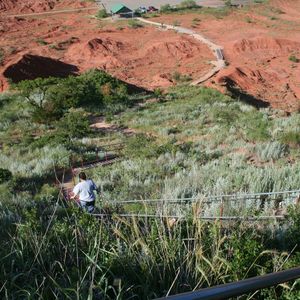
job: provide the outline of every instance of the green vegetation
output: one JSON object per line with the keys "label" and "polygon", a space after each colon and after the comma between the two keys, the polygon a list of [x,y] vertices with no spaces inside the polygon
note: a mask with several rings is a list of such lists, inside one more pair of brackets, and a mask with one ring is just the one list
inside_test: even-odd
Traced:
{"label": "green vegetation", "polygon": [[40,38],[36,39],[36,41],[38,44],[43,46],[44,45],[48,45],[48,44],[44,39]]}
{"label": "green vegetation", "polygon": [[109,16],[106,10],[107,9],[100,9],[97,14],[96,17],[100,19],[107,18]]}
{"label": "green vegetation", "polygon": [[166,5],[161,5],[160,8],[160,12],[163,13],[172,12],[173,10],[172,6],[169,4],[164,4]]}
{"label": "green vegetation", "polygon": [[196,2],[197,1],[191,0],[183,0],[178,6],[178,8],[182,8],[184,9],[189,8],[187,9],[191,8],[195,8],[199,7]]}
{"label": "green vegetation", "polygon": [[[22,226],[14,226],[2,212],[1,231],[14,233],[13,238],[1,235],[2,244],[1,250],[2,260],[0,278],[3,283],[2,296],[13,298],[52,298],[139,299],[151,299],[165,295],[188,291],[196,287],[200,288],[228,282],[293,266],[298,263],[297,254],[292,259],[288,253],[273,248],[272,243],[279,241],[270,235],[269,230],[261,231],[256,227],[250,228],[242,224],[237,224],[224,231],[219,224],[204,223],[195,219],[173,225],[154,220],[147,223],[142,220],[131,219],[125,220],[117,218],[110,222],[101,221],[87,215],[79,213],[74,209],[55,211],[55,198],[39,199],[36,206],[32,207],[28,199],[23,201],[19,208],[7,203],[4,207],[12,220],[21,215]],[[290,291],[287,286],[275,288],[256,293],[255,299],[272,299],[276,298],[285,299],[297,294],[297,284]],[[299,234],[298,215],[296,211],[287,238],[296,233],[291,240],[297,244]],[[266,252],[269,247],[274,249]]]}
{"label": "green vegetation", "polygon": [[144,25],[140,22],[134,19],[130,19],[128,22],[128,26],[129,28],[133,28],[135,29],[144,27]]}
{"label": "green vegetation", "polygon": [[225,6],[230,7],[232,6],[232,4],[231,0],[225,0],[224,2]]}
{"label": "green vegetation", "polygon": [[86,109],[108,110],[117,111],[118,104],[128,105],[128,97],[126,87],[119,82],[103,72],[94,70],[76,77],[72,76],[64,79],[52,78],[43,79],[39,78],[31,81],[26,80],[19,83],[15,87],[28,102],[32,111],[32,119],[34,122],[47,123],[57,120],[63,116],[66,111],[72,108],[85,107]]}
{"label": "green vegetation", "polygon": [[195,1],[186,0],[188,1],[183,1],[179,4],[176,6],[172,6],[169,4],[161,5],[160,9],[160,13],[171,14],[169,13],[178,14],[195,13],[207,15],[211,15],[219,19],[224,17],[230,14],[235,8],[231,6],[226,6],[217,8],[203,7],[199,6]]}
{"label": "green vegetation", "polygon": [[259,4],[267,3],[269,1],[267,0],[254,0],[254,3]]}
{"label": "green vegetation", "polygon": [[0,168],[0,184],[1,184],[8,181],[12,179],[12,174],[9,170]]}
{"label": "green vegetation", "polygon": [[180,73],[176,71],[177,72],[174,72],[172,77],[174,81],[175,80],[177,82],[187,82],[192,80],[192,77],[189,75],[183,75]]}
{"label": "green vegetation", "polygon": [[169,4],[167,4],[161,5],[160,10],[161,13],[167,13],[181,11],[185,11],[191,9],[196,9],[200,8],[199,5],[197,5],[196,1],[192,0],[184,0],[176,6],[172,6]]}
{"label": "green vegetation", "polygon": [[300,62],[300,59],[298,58],[294,55],[290,55],[289,58],[289,60],[296,63]]}
{"label": "green vegetation", "polygon": [[[289,207],[287,220],[258,223],[236,222],[223,224],[201,221],[197,216],[219,216],[220,210],[219,203],[203,204],[208,195],[237,194],[298,189],[300,180],[299,146],[300,138],[300,118],[297,112],[288,116],[271,109],[258,109],[208,88],[179,85],[164,92],[158,89],[152,94],[157,101],[148,101],[140,105],[134,105],[142,95],[129,94],[124,84],[101,71],[95,70],[76,77],[39,79],[17,83],[12,92],[0,94],[0,207],[0,248],[1,262],[0,269],[1,295],[3,299],[39,298],[44,299],[151,299],[259,275],[299,265],[300,224],[299,207]],[[99,211],[113,213],[111,218],[97,219],[79,211],[69,203],[65,203],[54,184],[55,180],[54,171],[58,174],[68,167],[71,159],[76,165],[83,158],[90,159],[95,157],[97,147],[116,141],[124,141],[123,159],[111,166],[94,168],[89,171],[101,190],[101,202],[97,201]],[[247,200],[224,206],[224,214],[258,216],[275,213],[273,204],[267,203],[262,207],[260,201]],[[166,198],[198,197],[198,203],[165,206],[161,201],[155,206],[137,205],[116,205],[115,200]],[[254,299],[297,299],[299,286],[297,282],[257,292]],[[185,217],[186,220],[122,218],[116,213],[132,211],[136,212],[163,213]],[[98,115],[108,116],[115,128],[120,128],[120,132],[95,131],[89,127],[91,120]],[[131,128],[135,134],[128,136],[121,134],[121,128]]]}

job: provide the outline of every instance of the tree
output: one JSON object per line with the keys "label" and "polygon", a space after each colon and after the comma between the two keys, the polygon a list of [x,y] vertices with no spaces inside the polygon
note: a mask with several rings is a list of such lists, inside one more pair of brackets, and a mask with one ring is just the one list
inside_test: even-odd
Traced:
{"label": "tree", "polygon": [[79,76],[70,76],[66,78],[48,78],[44,79],[40,78],[31,81],[27,80],[21,82],[15,86],[32,106],[32,118],[34,122],[43,123],[49,123],[58,120],[71,108],[85,107],[86,108],[96,107],[104,110],[107,105],[119,103],[125,104],[128,100],[128,93],[125,85],[118,80],[103,71],[97,70],[92,70]]}
{"label": "tree", "polygon": [[71,110],[67,113],[64,116],[64,117],[59,120],[57,124],[57,135],[62,136],[70,140],[73,138],[79,138],[89,135],[87,134],[91,131],[89,125],[89,121],[86,115],[83,110],[79,109],[80,110]]}
{"label": "tree", "polygon": [[184,0],[178,5],[182,8],[193,8],[198,7],[198,6],[196,2],[197,1],[191,0]]}
{"label": "tree", "polygon": [[104,18],[108,17],[108,14],[106,10],[104,9],[100,9],[97,14],[97,16],[96,14],[97,18],[101,19]]}
{"label": "tree", "polygon": [[16,89],[20,91],[22,96],[34,107],[43,108],[45,102],[47,98],[48,91],[50,86],[52,86],[57,83],[59,79],[54,77],[50,77],[45,79],[42,78],[38,78],[34,80],[25,80],[20,82],[14,86]]}
{"label": "tree", "polygon": [[164,13],[165,12],[169,12],[173,10],[172,6],[169,4],[164,4],[166,5],[161,5],[160,8],[160,12]]}

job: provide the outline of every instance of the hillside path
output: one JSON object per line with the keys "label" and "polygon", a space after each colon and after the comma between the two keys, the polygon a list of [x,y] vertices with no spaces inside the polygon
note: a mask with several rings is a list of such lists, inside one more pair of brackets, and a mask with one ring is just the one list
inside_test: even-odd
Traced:
{"label": "hillside path", "polygon": [[152,25],[169,30],[173,30],[179,33],[187,34],[188,35],[201,42],[205,44],[212,50],[213,54],[216,58],[216,61],[211,61],[211,64],[215,65],[213,69],[212,69],[204,75],[197,79],[192,82],[191,85],[197,85],[204,82],[213,76],[225,67],[225,61],[223,53],[223,47],[214,43],[202,35],[190,29],[184,28],[184,27],[169,25],[164,23],[160,23],[147,20],[143,18],[135,18],[141,22]]}

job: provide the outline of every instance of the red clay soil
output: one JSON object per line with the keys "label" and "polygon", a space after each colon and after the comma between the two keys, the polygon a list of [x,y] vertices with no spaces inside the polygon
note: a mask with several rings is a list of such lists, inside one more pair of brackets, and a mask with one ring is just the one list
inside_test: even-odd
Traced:
{"label": "red clay soil", "polygon": [[192,28],[223,47],[226,60],[229,65],[205,84],[225,92],[232,89],[243,94],[248,94],[260,101],[268,103],[273,107],[289,111],[299,110],[300,106],[300,64],[289,60],[292,55],[300,59],[300,0],[271,0],[269,4],[235,10],[227,15],[223,16],[215,16],[207,14],[169,15],[152,19],[158,22],[173,23],[174,19],[184,27]]}
{"label": "red clay soil", "polygon": [[[163,31],[150,26],[130,30],[126,21],[108,25],[93,18],[86,12],[42,16],[33,18],[0,18],[0,92],[8,88],[6,76],[11,76],[12,67],[17,74],[28,74],[28,79],[38,76],[47,76],[47,72],[40,72],[41,68],[40,61],[35,61],[35,57],[41,57],[55,59],[72,66],[82,72],[92,68],[100,68],[125,81],[146,88],[167,87],[174,84],[174,73],[178,72],[196,79],[204,75],[211,67],[209,61],[214,60],[212,53],[206,46],[189,37],[169,31]],[[300,90],[300,63],[290,61],[292,55],[300,59],[300,0],[271,0],[268,4],[233,10],[229,14],[215,15],[207,13],[173,14],[153,18],[154,21],[172,24],[176,23],[199,32],[217,44],[222,45],[228,66],[205,84],[223,91],[232,90],[249,95],[274,107],[290,111],[299,110]],[[1,4],[6,10],[4,14],[27,11],[39,11],[52,8],[73,7],[82,3],[74,0],[61,2],[48,0],[30,1],[2,0]],[[31,55],[32,70],[28,67],[23,73],[24,65],[28,66],[26,55]]]}
{"label": "red clay soil", "polygon": [[[32,17],[28,18],[22,17],[0,18],[0,49],[2,53],[2,66],[0,62],[0,92],[8,88],[7,79],[11,77],[15,80],[22,79],[28,73],[28,80],[38,76],[47,76],[49,72],[43,70],[43,65],[38,57],[50,58],[72,66],[78,68],[78,73],[94,68],[102,69],[122,80],[141,87],[149,89],[160,87],[164,88],[175,84],[173,77],[176,71],[183,75],[188,75],[195,79],[205,74],[211,68],[210,61],[215,58],[208,47],[192,38],[169,31],[163,31],[150,26],[134,29],[128,27],[128,21],[113,23],[96,20],[87,12],[71,13]],[[62,72],[57,68],[58,74]],[[12,70],[17,73],[15,77]]]}
{"label": "red clay soil", "polygon": [[0,13],[9,13],[11,14],[16,13],[20,14],[21,13],[31,13],[48,11],[54,9],[59,9],[67,7],[77,8],[81,8],[90,6],[94,3],[86,1],[63,0],[65,1],[57,0],[0,0]]}

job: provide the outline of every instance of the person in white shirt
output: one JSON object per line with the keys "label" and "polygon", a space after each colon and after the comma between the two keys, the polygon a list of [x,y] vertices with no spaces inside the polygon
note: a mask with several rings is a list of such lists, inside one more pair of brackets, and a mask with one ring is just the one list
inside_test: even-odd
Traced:
{"label": "person in white shirt", "polygon": [[97,187],[93,181],[93,180],[87,178],[86,174],[84,172],[80,172],[79,175],[79,180],[80,182],[75,186],[73,190],[73,194],[71,197],[72,200],[78,196],[80,203],[81,208],[82,208],[88,212],[91,213],[94,211],[95,207],[95,201],[96,197],[95,196],[94,191],[97,191]]}

